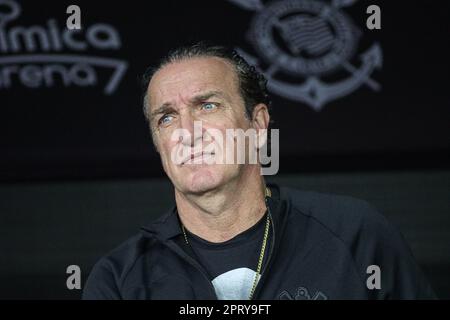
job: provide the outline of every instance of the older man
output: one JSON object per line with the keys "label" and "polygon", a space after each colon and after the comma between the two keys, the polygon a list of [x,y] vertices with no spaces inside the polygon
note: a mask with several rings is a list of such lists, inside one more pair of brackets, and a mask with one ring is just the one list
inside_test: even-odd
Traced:
{"label": "older man", "polygon": [[[174,50],[154,69],[146,73],[144,111],[149,123],[154,144],[160,155],[164,170],[174,186],[176,206],[153,223],[142,228],[141,232],[100,260],[94,268],[87,282],[83,297],[89,299],[314,299],[430,298],[434,295],[428,283],[421,273],[401,235],[366,202],[348,197],[305,192],[266,184],[261,173],[261,165],[250,161],[251,154],[261,149],[269,123],[269,101],[264,77],[235,52],[223,47],[198,44]],[[255,132],[256,140],[245,136],[245,144],[236,144],[236,137],[226,133],[231,129],[241,132]]]}

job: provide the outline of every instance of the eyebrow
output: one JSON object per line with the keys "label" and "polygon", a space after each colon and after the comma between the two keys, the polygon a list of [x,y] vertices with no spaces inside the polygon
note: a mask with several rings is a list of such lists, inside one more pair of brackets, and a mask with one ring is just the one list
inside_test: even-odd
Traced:
{"label": "eyebrow", "polygon": [[166,113],[170,111],[174,111],[174,108],[173,108],[171,103],[167,102],[168,103],[165,103],[161,106],[155,110],[150,113],[150,118],[151,122],[158,114],[161,114]]}
{"label": "eyebrow", "polygon": [[225,100],[227,100],[225,95],[220,91],[216,91],[215,90],[211,91],[208,91],[204,93],[199,94],[190,99],[190,102],[193,104],[206,100],[212,97],[216,97],[221,98]]}
{"label": "eyebrow", "polygon": [[[189,100],[190,104],[194,105],[199,103],[210,98],[215,97],[221,98],[228,101],[228,100],[224,94],[220,91],[212,90],[214,91],[207,91],[207,92],[196,95]],[[161,114],[174,111],[174,109],[171,102],[167,102],[163,104],[158,108],[150,113],[150,119],[152,120],[159,114]]]}

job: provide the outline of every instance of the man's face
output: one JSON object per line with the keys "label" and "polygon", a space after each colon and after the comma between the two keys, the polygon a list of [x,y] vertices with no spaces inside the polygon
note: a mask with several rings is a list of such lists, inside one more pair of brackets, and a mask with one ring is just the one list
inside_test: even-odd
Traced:
{"label": "man's face", "polygon": [[[238,177],[247,165],[232,163],[223,164],[226,150],[219,150],[232,144],[225,143],[219,144],[207,131],[219,130],[225,138],[225,130],[239,128],[245,130],[252,127],[252,123],[245,115],[244,102],[239,91],[238,79],[233,66],[224,59],[213,57],[201,57],[188,59],[166,65],[156,73],[151,80],[148,89],[148,105],[153,138],[161,157],[163,167],[176,189],[182,193],[203,193],[217,188]],[[173,161],[173,151],[189,156],[187,160],[179,157],[179,161]],[[194,122],[201,123],[202,131],[196,130],[194,136]],[[217,163],[217,157],[221,158],[222,164]]]}

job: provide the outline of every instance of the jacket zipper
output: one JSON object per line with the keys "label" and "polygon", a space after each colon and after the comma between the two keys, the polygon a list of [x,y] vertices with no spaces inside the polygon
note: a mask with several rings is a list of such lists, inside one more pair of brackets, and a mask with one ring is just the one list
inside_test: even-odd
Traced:
{"label": "jacket zipper", "polygon": [[263,270],[261,273],[260,282],[259,280],[252,300],[256,300],[256,299],[259,295],[263,284],[265,279],[266,271],[269,267],[271,263],[273,253],[275,246],[275,229],[273,221],[272,215],[270,215],[272,231],[272,243],[270,247],[270,250],[268,258]]}
{"label": "jacket zipper", "polygon": [[212,296],[214,300],[218,300],[215,290],[209,278],[203,269],[199,264],[199,263],[179,248],[175,243],[171,242],[163,242],[163,243],[182,258],[188,262],[198,270],[202,275],[207,282],[208,283],[208,287]]}

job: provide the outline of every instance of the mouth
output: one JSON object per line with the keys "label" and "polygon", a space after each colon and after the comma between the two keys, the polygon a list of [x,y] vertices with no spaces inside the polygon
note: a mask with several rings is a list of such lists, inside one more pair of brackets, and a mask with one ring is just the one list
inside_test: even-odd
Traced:
{"label": "mouth", "polygon": [[183,160],[181,164],[183,167],[183,165],[202,164],[207,159],[209,159],[215,155],[215,153],[211,152],[200,152],[196,153],[192,153],[189,157],[187,157]]}

